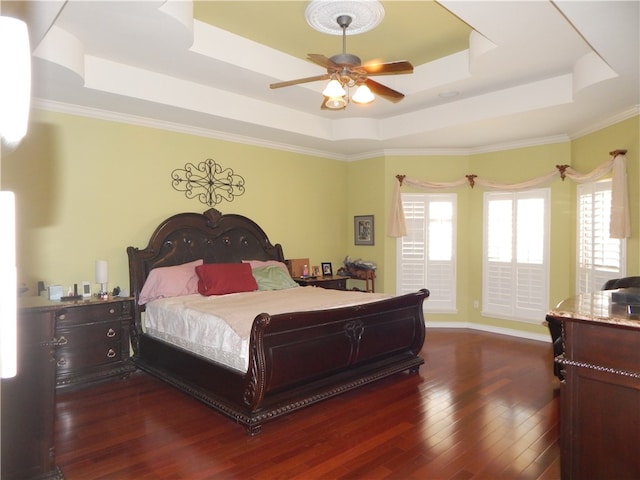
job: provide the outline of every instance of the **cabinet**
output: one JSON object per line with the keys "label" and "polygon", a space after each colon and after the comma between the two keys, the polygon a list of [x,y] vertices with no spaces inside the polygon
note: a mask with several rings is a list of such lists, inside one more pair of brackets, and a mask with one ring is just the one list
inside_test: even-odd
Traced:
{"label": "cabinet", "polygon": [[306,278],[293,278],[297,283],[302,286],[316,286],[329,289],[346,290],[346,285],[347,277],[335,276],[324,276],[326,277]]}
{"label": "cabinet", "polygon": [[55,319],[53,311],[46,309],[19,309],[17,330],[18,372],[14,378],[1,380],[1,475],[2,480],[23,479],[62,478],[62,473],[56,465],[53,443],[54,436],[55,386],[56,365],[54,361],[55,343]]}
{"label": "cabinet", "polygon": [[564,377],[560,387],[561,414],[560,418],[561,470],[563,480],[578,479],[640,479],[640,457],[636,454],[640,440],[640,322],[640,317],[627,314],[626,305],[619,305],[611,302],[611,290],[578,296],[564,301],[549,315],[561,323],[564,353],[556,357]]}
{"label": "cabinet", "polygon": [[129,362],[129,331],[133,310],[133,299],[116,297],[108,300],[93,300],[62,304],[55,312],[55,333],[58,346],[56,350],[56,383],[58,387],[64,387],[90,383],[118,376],[125,377],[135,369]]}

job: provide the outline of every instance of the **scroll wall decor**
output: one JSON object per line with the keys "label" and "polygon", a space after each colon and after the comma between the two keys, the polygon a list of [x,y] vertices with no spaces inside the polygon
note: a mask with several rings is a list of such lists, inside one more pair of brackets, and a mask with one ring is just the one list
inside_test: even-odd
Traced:
{"label": "scroll wall decor", "polygon": [[245,181],[243,177],[234,173],[232,169],[223,167],[212,159],[207,159],[197,165],[186,163],[184,169],[174,169],[171,175],[173,188],[178,191],[183,191],[188,199],[196,198],[202,203],[211,207],[225,200],[231,202],[237,196],[244,194],[245,190]]}

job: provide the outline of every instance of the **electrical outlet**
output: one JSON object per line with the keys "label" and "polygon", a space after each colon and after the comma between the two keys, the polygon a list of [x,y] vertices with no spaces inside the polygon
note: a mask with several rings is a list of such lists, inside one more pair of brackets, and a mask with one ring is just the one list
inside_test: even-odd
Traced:
{"label": "electrical outlet", "polygon": [[476,309],[480,308],[479,307],[479,302],[478,300],[474,300],[473,303],[473,307]]}

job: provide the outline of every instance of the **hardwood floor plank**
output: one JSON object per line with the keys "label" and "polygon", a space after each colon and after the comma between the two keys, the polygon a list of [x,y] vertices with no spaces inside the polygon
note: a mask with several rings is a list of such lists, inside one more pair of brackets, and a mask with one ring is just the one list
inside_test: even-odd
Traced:
{"label": "hardwood floor plank", "polygon": [[426,362],[418,374],[399,374],[352,391],[266,424],[259,436],[249,437],[239,425],[164,383],[140,372],[127,379],[84,389],[58,392],[55,441],[57,461],[68,480],[213,479],[233,480],[314,479],[507,479],[558,480],[560,471],[558,436],[559,402],[557,380],[553,377],[551,344],[468,330],[429,329],[422,354]]}

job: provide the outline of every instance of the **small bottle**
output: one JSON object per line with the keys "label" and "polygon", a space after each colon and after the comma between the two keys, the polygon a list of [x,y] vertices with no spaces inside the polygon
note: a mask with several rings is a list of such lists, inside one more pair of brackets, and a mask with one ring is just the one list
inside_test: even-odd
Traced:
{"label": "small bottle", "polygon": [[303,268],[303,272],[302,276],[305,277],[309,276],[309,272],[308,265],[304,265]]}

